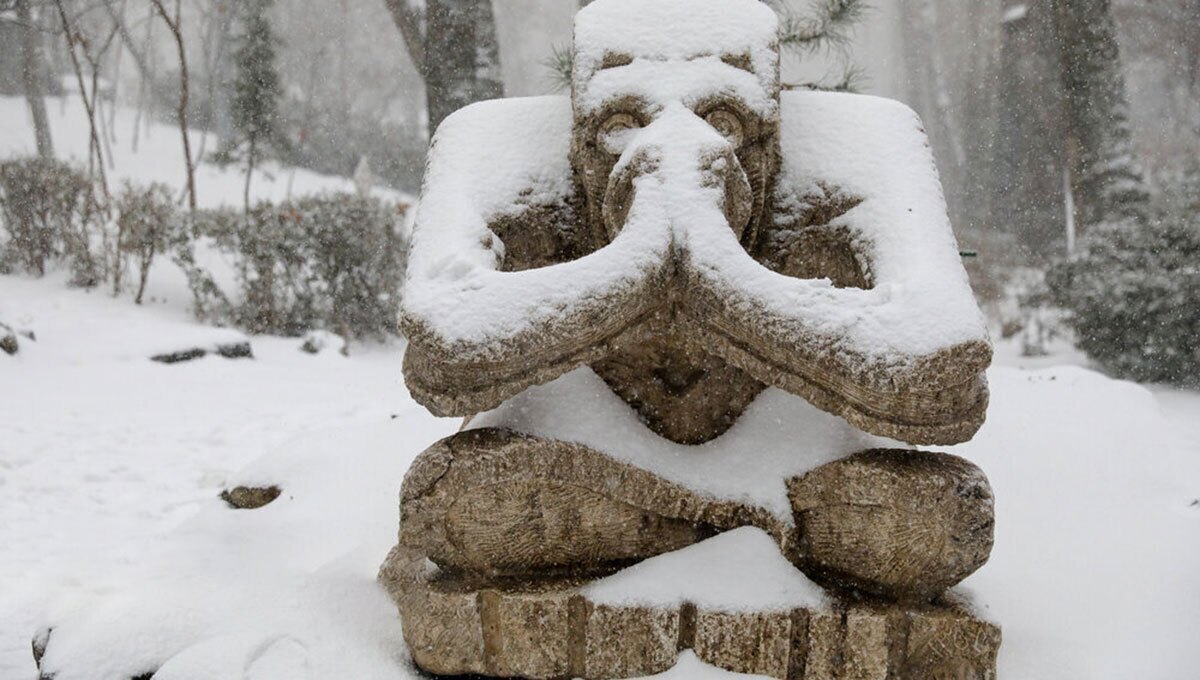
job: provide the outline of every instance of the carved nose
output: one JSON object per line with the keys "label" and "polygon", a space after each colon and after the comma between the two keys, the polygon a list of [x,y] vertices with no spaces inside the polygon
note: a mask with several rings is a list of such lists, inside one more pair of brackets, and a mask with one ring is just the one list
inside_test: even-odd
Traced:
{"label": "carved nose", "polygon": [[751,217],[753,198],[752,189],[746,174],[732,147],[726,144],[723,148],[703,154],[700,160],[701,180],[705,185],[722,191],[722,209],[727,220],[736,237],[741,238]]}
{"label": "carved nose", "polygon": [[[642,176],[658,174],[661,182],[670,190],[670,185],[691,177],[701,188],[718,190],[724,216],[736,236],[740,239],[751,217],[753,198],[748,178],[731,145],[709,128],[710,135],[657,135],[628,153],[625,161],[617,165],[609,179],[602,209],[602,214],[609,239],[615,238],[626,223],[635,197],[636,180]],[[668,157],[675,159],[685,159],[684,164],[668,163],[663,160]],[[690,192],[689,187],[676,185],[680,195]],[[681,123],[707,125],[698,118]],[[655,125],[665,124],[669,121],[656,121]]]}

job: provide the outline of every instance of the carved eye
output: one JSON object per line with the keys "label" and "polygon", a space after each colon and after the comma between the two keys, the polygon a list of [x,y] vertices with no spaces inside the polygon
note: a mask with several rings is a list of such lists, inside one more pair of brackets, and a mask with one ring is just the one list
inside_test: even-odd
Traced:
{"label": "carved eye", "polygon": [[641,126],[640,122],[632,115],[627,113],[616,113],[605,120],[601,125],[597,133],[597,144],[610,154],[619,155],[623,150],[635,130]]}
{"label": "carved eye", "polygon": [[729,141],[735,147],[740,147],[744,140],[744,128],[737,115],[727,110],[719,109],[708,114],[705,119],[715,130]]}

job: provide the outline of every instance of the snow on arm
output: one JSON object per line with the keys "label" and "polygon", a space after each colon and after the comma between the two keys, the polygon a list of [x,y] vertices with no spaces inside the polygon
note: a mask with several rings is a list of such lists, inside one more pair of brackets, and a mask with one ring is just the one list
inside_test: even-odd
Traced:
{"label": "snow on arm", "polygon": [[[705,238],[688,242],[701,284],[717,287],[733,314],[754,314],[765,320],[757,326],[773,343],[827,341],[832,356],[845,351],[877,370],[865,372],[881,385],[898,378],[896,369],[905,370],[943,351],[970,346],[968,372],[983,371],[990,356],[986,324],[971,291],[950,225],[938,176],[919,120],[910,109],[892,100],[856,95],[786,91],[782,96],[782,164],[777,192],[807,193],[822,184],[864,199],[860,203],[829,225],[848,228],[868,264],[869,289],[835,288],[828,280],[805,280],[782,275],[757,264],[725,230],[705,230]],[[912,380],[930,381],[934,376],[912,373]]]}
{"label": "snow on arm", "polygon": [[625,230],[610,246],[572,262],[517,272],[500,272],[505,245],[487,228],[490,220],[519,211],[525,205],[562,203],[570,195],[572,183],[568,154],[571,126],[570,105],[564,96],[484,101],[456,112],[442,124],[431,148],[423,198],[416,217],[403,308],[407,329],[463,359],[503,360],[520,348],[505,341],[536,330],[543,337],[563,341],[576,332],[579,316],[604,316],[610,313],[632,314],[646,297],[640,292],[666,263],[670,237],[661,219],[659,229]]}

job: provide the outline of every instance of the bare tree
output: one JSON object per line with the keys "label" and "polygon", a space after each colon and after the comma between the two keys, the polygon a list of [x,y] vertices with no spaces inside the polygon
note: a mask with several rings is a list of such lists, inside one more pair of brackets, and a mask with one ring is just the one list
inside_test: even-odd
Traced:
{"label": "bare tree", "polygon": [[102,3],[117,30],[125,50],[131,57],[141,76],[142,86],[147,87],[156,101],[169,106],[174,98],[173,94],[170,89],[158,82],[152,62],[146,53],[149,46],[149,27],[147,23],[147,38],[143,47],[139,47],[124,18],[123,6],[119,12],[115,5],[115,0],[103,0]]}
{"label": "bare tree", "polygon": [[30,108],[33,120],[38,154],[43,158],[52,158],[54,154],[51,136],[44,99],[45,89],[43,85],[44,69],[40,28],[34,24],[29,0],[15,0],[16,15],[22,31],[22,76],[26,98]]}
{"label": "bare tree", "polygon": [[174,16],[170,15],[164,7],[161,0],[151,0],[153,6],[170,31],[176,44],[180,66],[180,90],[177,111],[186,168],[188,204],[190,211],[194,213],[197,207],[196,191],[187,120],[189,97],[189,80],[185,44],[182,28],[181,1],[176,0]]}
{"label": "bare tree", "polygon": [[[110,197],[103,159],[103,154],[98,132],[95,107],[98,78],[96,67],[99,62],[99,55],[91,50],[92,42],[83,32],[76,29],[61,0],[54,0],[66,42],[70,59],[88,119],[90,135],[89,146],[89,174],[94,169],[98,172],[99,182],[107,204]],[[83,53],[88,62],[93,66],[93,93],[89,95],[78,53]],[[107,40],[103,47],[109,46]]]}

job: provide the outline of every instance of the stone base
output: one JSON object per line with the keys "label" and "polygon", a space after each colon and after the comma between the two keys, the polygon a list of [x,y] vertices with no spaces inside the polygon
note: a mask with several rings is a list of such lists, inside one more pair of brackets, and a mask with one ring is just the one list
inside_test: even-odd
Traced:
{"label": "stone base", "polygon": [[477,583],[441,572],[420,554],[397,545],[385,561],[379,578],[401,610],[407,646],[419,668],[437,675],[474,674],[535,679],[574,678],[597,680],[654,675],[674,666],[679,651],[691,648],[702,661],[732,671],[788,680],[993,680],[1001,635],[998,627],[973,616],[962,604],[944,599],[929,605],[905,605],[870,602],[838,602],[829,608],[774,611],[714,611],[685,604],[679,607],[654,608],[593,603],[579,591],[586,579]]}

